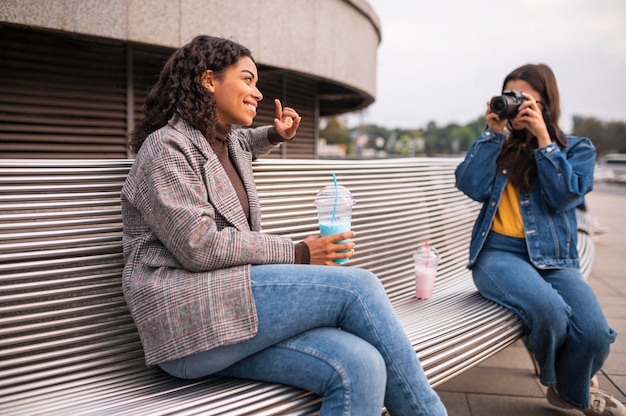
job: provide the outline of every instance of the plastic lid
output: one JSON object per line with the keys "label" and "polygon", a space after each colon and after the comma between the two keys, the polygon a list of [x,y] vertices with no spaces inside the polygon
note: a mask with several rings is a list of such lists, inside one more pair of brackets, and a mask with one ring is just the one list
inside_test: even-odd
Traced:
{"label": "plastic lid", "polygon": [[[426,246],[422,244],[417,249],[414,255],[421,255],[426,256],[427,252],[427,248]],[[433,246],[429,245],[428,248],[430,252],[430,257],[435,258],[439,258],[439,254],[438,252]]]}
{"label": "plastic lid", "polygon": [[327,185],[318,192],[315,199],[314,203],[315,205],[333,203],[337,200],[337,204],[345,205],[349,205],[351,206],[355,204],[355,200],[353,199],[351,194],[349,190],[343,186],[340,185],[336,187],[333,185]]}

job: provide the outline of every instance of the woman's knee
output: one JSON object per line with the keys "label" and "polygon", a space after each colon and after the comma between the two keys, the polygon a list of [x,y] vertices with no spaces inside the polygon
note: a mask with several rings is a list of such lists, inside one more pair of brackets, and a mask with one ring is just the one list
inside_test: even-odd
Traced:
{"label": "woman's knee", "polygon": [[337,376],[341,381],[344,395],[349,396],[352,403],[350,407],[361,405],[365,402],[369,402],[372,407],[381,407],[384,400],[387,380],[387,375],[385,363],[381,354],[370,344],[363,341],[351,342],[351,348],[346,350],[337,360],[336,366]]}
{"label": "woman's knee", "polygon": [[357,291],[368,291],[380,295],[384,294],[385,292],[384,288],[379,278],[373,273],[368,270],[359,268],[345,268],[346,277],[351,287]]}
{"label": "woman's knee", "polygon": [[574,325],[575,327],[571,332],[571,336],[578,339],[579,344],[583,345],[586,350],[591,354],[603,354],[608,355],[610,350],[610,346],[615,340],[617,335],[615,331],[607,326],[599,324],[595,326],[590,326],[584,329],[579,328]]}
{"label": "woman's knee", "polygon": [[559,339],[565,337],[569,329],[571,321],[571,310],[562,300],[556,299],[544,299],[543,301],[537,300],[522,306],[525,321],[530,328],[532,332],[537,332],[545,335],[550,334]]}
{"label": "woman's knee", "polygon": [[360,341],[356,343],[351,343],[352,348],[342,355],[342,360],[340,366],[345,370],[352,382],[362,382],[366,379],[373,379],[378,386],[385,386],[386,382],[386,367],[385,362],[381,354],[375,347],[368,343],[359,339]]}
{"label": "woman's knee", "polygon": [[334,369],[327,382],[328,386],[340,387],[344,392],[348,392],[352,395],[356,395],[362,399],[366,397],[383,399],[387,378],[385,362],[380,352],[373,346],[361,338],[340,329],[332,328],[320,328],[308,332],[316,337],[318,346],[316,350],[320,357],[324,357],[328,365]]}

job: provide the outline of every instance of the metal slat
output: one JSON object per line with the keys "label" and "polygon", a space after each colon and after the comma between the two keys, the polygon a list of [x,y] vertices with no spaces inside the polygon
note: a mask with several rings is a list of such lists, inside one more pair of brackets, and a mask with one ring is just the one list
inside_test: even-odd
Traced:
{"label": "metal slat", "polygon": [[[121,292],[122,250],[121,241],[120,190],[132,160],[0,160],[0,236],[0,290],[0,413],[5,414],[170,414],[297,415],[315,413],[321,401],[317,396],[291,387],[239,380],[213,379],[186,381],[167,376],[155,368],[144,368],[140,342]],[[357,253],[348,267],[365,267],[379,276],[432,384],[437,386],[515,342],[522,334],[521,323],[514,314],[478,295],[466,266],[470,232],[480,206],[454,189],[454,172],[458,159],[413,159],[342,161],[268,159],[253,163],[262,206],[263,232],[285,234],[297,240],[317,232],[318,226],[313,200],[320,187],[331,184],[333,171],[341,184],[349,187],[357,201],[353,214],[353,228],[357,233]],[[412,250],[427,237],[443,255],[432,300],[414,299]],[[588,235],[578,237],[584,270],[590,270],[594,247]]]}
{"label": "metal slat", "polygon": [[[20,333],[37,331],[42,332],[50,331],[51,326],[50,322],[53,321],[54,325],[80,324],[82,322],[90,322],[95,320],[114,319],[119,323],[121,318],[128,319],[128,311],[124,298],[120,297],[106,300],[108,301],[106,308],[101,304],[93,304],[78,308],[70,308],[60,311],[55,311],[55,315],[45,311],[38,314],[32,313],[24,319],[28,319],[25,324],[20,324],[19,316],[15,319],[8,318],[3,319],[3,323],[12,326],[4,328],[0,328],[0,337],[11,335],[15,336]],[[67,319],[66,316],[72,316]],[[56,317],[60,314],[60,318]]]}
{"label": "metal slat", "polygon": [[112,244],[101,245],[97,246],[71,247],[60,249],[53,249],[28,252],[12,252],[4,254],[0,254],[0,263],[5,262],[36,259],[60,257],[79,256],[83,256],[114,253],[120,252],[120,245],[116,243],[119,237],[108,237],[103,239],[104,242],[111,242]]}
{"label": "metal slat", "polygon": [[[66,226],[67,222],[73,218],[101,216],[105,217],[105,221],[110,215],[116,222],[120,222],[121,214],[121,208],[116,200],[116,207],[96,210],[63,210],[46,212],[44,216],[39,212],[30,212],[8,213],[0,215],[0,219],[3,223],[3,228],[8,226],[5,222],[12,221],[18,229],[28,228],[31,221],[40,221],[35,224],[37,229],[46,226],[52,227],[56,225]],[[64,221],[56,224],[53,220],[58,218]],[[41,209],[41,207],[34,207],[31,205],[28,209]],[[41,222],[42,219],[47,220],[50,225]],[[57,206],[57,208],[62,208],[62,206]]]}
{"label": "metal slat", "polygon": [[[69,268],[81,267],[106,262],[112,266],[123,267],[123,258],[120,246],[115,252],[100,254],[93,254],[89,256],[73,257],[49,258],[45,260],[25,261],[14,263],[10,262],[6,263],[0,263],[0,282],[4,280],[4,276],[15,272],[25,274],[32,270],[35,273],[40,273],[42,268],[52,269],[56,270],[65,266]],[[62,273],[60,270],[58,274]]]}
{"label": "metal slat", "polygon": [[[111,299],[115,299],[115,297],[120,295],[120,287],[117,283],[115,286],[107,285],[108,290],[95,293],[89,293],[78,296],[69,291],[68,296],[64,298],[54,298],[42,300],[35,298],[25,302],[9,304],[5,303],[0,307],[0,315],[4,315],[0,326],[4,324],[4,316],[8,317],[12,314],[20,315],[24,317],[28,312],[33,311],[40,312],[41,309],[62,310],[69,305],[80,304],[84,304],[96,302],[106,303]],[[2,302],[9,302],[8,298]],[[5,340],[0,340],[1,343]]]}

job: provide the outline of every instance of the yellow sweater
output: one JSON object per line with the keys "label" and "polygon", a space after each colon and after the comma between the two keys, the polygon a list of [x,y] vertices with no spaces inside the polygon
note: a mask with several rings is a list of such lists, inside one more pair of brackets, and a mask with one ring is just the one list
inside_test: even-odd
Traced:
{"label": "yellow sweater", "polygon": [[491,230],[504,235],[512,237],[523,238],[525,237],[519,202],[519,196],[518,189],[508,181],[504,190],[496,213],[491,228]]}

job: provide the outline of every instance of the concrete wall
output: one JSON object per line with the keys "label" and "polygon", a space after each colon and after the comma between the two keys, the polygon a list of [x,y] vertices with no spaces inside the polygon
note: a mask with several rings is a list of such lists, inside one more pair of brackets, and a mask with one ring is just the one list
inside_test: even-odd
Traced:
{"label": "concrete wall", "polygon": [[250,48],[259,64],[269,65],[323,79],[363,93],[373,98],[376,91],[376,53],[381,37],[378,18],[367,1],[363,0],[146,0],[1,0],[0,5],[0,21],[69,32],[170,47],[180,47],[197,34],[208,34],[231,38]]}

